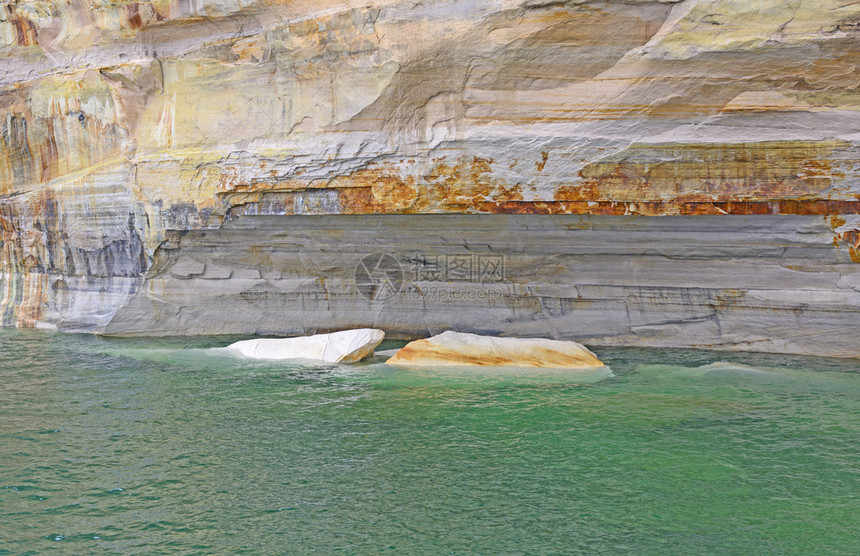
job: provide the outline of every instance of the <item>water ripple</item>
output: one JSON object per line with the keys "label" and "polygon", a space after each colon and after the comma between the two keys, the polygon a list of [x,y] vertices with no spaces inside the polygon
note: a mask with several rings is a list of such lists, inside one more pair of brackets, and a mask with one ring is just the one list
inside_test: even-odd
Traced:
{"label": "water ripple", "polygon": [[687,350],[597,349],[614,374],[589,380],[567,376],[395,370],[378,365],[314,367],[240,361],[205,353],[227,339],[122,340],[0,331],[0,554],[73,553],[171,554],[176,553],[532,553],[713,553],[848,554],[856,548],[860,517],[860,362],[744,354],[721,355]]}

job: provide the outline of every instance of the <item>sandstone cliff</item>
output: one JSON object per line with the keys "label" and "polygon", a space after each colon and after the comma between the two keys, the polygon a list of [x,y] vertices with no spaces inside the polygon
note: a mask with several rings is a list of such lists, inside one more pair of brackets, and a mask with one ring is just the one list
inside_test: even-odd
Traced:
{"label": "sandstone cliff", "polygon": [[[462,330],[544,335],[611,344],[701,346],[860,356],[860,91],[860,4],[849,0],[632,0],[600,2],[523,0],[368,0],[153,0],[0,1],[0,133],[0,316],[4,325],[125,334],[299,332],[373,325],[403,336],[426,335],[452,325]],[[355,270],[365,254],[390,254],[403,274],[391,296],[361,290]],[[478,272],[488,260],[505,267],[488,278]]]}

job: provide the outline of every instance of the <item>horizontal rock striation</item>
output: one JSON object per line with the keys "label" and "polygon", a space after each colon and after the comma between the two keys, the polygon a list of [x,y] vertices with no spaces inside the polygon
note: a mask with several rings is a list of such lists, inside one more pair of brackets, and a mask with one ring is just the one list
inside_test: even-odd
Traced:
{"label": "horizontal rock striation", "polygon": [[[857,335],[846,323],[858,310],[853,265],[860,261],[860,73],[860,4],[844,0],[693,0],[543,1],[159,0],[149,1],[1,0],[0,15],[0,318],[4,326],[41,326],[78,331],[146,334],[266,331],[273,333],[378,325],[379,306],[362,308],[364,283],[333,285],[354,272],[353,235],[362,254],[400,252],[380,230],[409,237],[410,250],[443,255],[437,241],[472,245],[476,229],[488,229],[485,253],[504,253],[510,269],[506,309],[480,310],[471,303],[427,305],[424,318],[405,301],[398,317],[389,306],[389,330],[405,336],[441,329],[445,318],[467,330],[576,337],[595,330],[593,342],[645,345],[698,345],[858,356]],[[539,263],[543,278],[525,271],[533,261],[515,248],[526,243],[546,261],[577,260],[577,268],[590,269],[586,294],[578,274],[554,274],[557,263]],[[607,256],[603,271],[567,248],[568,218],[594,224],[568,237]],[[588,300],[593,324],[563,308],[574,284]],[[239,291],[284,293],[264,301],[218,306],[214,298],[234,299]],[[284,286],[284,280],[311,280],[332,305],[303,298],[310,282]],[[643,255],[639,241],[671,241],[666,253]],[[793,338],[803,330],[816,334],[827,328],[823,344]],[[182,297],[189,283],[199,288],[200,303]],[[719,269],[755,274],[739,281]],[[301,245],[303,256],[273,253]],[[308,320],[274,319],[276,311]],[[613,221],[625,231],[609,240]],[[628,282],[615,283],[627,263]],[[709,297],[736,289],[750,294]],[[787,309],[808,298],[803,312]],[[324,228],[309,215],[326,216]]]}
{"label": "horizontal rock striation", "polygon": [[382,329],[392,338],[424,337],[451,329],[493,335],[535,336],[577,341],[586,345],[683,346],[857,357],[856,323],[860,321],[860,267],[845,248],[834,249],[831,227],[816,216],[693,216],[639,217],[558,215],[357,215],[349,216],[248,216],[213,230],[176,233],[160,248],[145,283],[103,330],[120,335],[201,334],[303,334],[366,326]]}

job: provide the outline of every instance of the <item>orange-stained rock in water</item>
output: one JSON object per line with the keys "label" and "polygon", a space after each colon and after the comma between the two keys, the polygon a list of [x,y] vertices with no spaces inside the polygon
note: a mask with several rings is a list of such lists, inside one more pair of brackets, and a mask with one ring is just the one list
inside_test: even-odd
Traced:
{"label": "orange-stained rock in water", "polygon": [[416,366],[482,366],[574,369],[597,368],[605,366],[593,353],[580,344],[570,341],[562,341],[534,338],[509,338],[482,336],[473,334],[449,331],[426,339],[412,341],[387,360],[385,364]]}

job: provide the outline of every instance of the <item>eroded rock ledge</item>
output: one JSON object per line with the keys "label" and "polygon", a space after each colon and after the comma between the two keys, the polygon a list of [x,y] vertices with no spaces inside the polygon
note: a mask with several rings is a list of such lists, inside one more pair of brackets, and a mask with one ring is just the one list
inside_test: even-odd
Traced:
{"label": "eroded rock ledge", "polygon": [[386,330],[387,337],[410,339],[453,330],[485,334],[574,340],[587,345],[683,346],[857,357],[856,324],[860,319],[860,269],[845,248],[835,248],[829,223],[816,216],[703,216],[629,217],[562,215],[346,215],[338,216],[247,216],[216,229],[178,233],[159,250],[145,282],[101,330],[119,335],[220,334],[298,335],[366,326]]}

